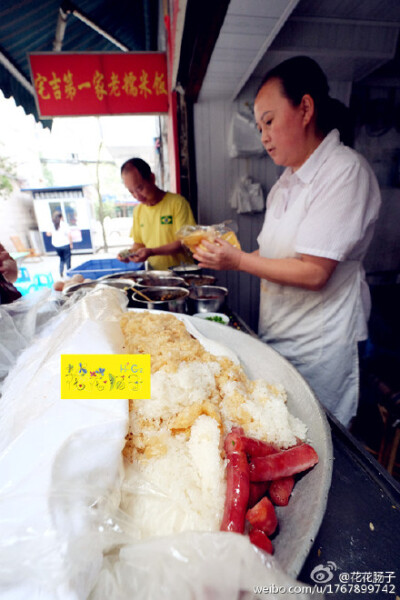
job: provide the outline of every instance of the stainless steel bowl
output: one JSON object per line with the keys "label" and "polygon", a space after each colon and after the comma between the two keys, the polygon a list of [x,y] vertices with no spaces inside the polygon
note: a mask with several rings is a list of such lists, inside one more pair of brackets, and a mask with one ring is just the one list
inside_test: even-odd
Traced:
{"label": "stainless steel bowl", "polygon": [[130,271],[122,271],[107,275],[103,276],[99,279],[103,280],[124,278],[129,279],[137,280],[137,279],[149,276],[154,277],[167,277],[174,276],[170,271],[166,270],[135,270]]}
{"label": "stainless steel bowl", "polygon": [[128,279],[123,279],[101,280],[97,279],[89,282],[81,282],[74,284],[68,286],[63,289],[63,294],[69,297],[78,290],[82,290],[86,291],[92,289],[101,284],[120,289],[125,290],[131,287],[132,281]]}
{"label": "stainless steel bowl", "polygon": [[166,276],[154,276],[151,274],[147,274],[142,277],[137,279],[135,284],[139,287],[151,287],[155,286],[172,287],[187,287],[184,279],[167,274]]}
{"label": "stainless steel bowl", "polygon": [[196,286],[190,289],[190,297],[191,312],[196,313],[219,312],[224,304],[228,292],[228,288],[217,286]]}
{"label": "stainless steel bowl", "polygon": [[186,274],[182,276],[186,283],[191,286],[196,286],[215,285],[216,277],[212,275],[194,274]]}
{"label": "stainless steel bowl", "polygon": [[174,266],[169,268],[172,272],[178,276],[183,276],[186,274],[193,274],[198,273],[199,275],[202,271],[202,269],[197,264],[193,264],[189,263],[190,264],[185,264]]}
{"label": "stainless steel bowl", "polygon": [[111,274],[105,275],[97,279],[97,281],[104,281],[118,279],[124,278],[123,279],[135,280],[147,274],[147,270],[139,270],[135,271],[133,270],[131,271],[124,271],[116,272]]}
{"label": "stainless steel bowl", "polygon": [[150,300],[150,301],[145,300],[140,294],[133,289],[127,291],[130,297],[129,307],[133,303],[133,306],[150,309],[154,309],[182,313],[186,313],[186,301],[189,294],[189,289],[179,287],[153,286],[152,287],[142,288],[139,291],[144,293]]}

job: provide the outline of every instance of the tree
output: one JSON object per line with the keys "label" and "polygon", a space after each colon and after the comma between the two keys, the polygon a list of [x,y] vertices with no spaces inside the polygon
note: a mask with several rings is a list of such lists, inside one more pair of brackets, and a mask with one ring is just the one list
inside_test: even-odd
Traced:
{"label": "tree", "polygon": [[13,190],[13,185],[12,180],[16,180],[17,178],[15,170],[16,167],[17,166],[6,157],[0,155],[0,199],[5,199],[10,196]]}

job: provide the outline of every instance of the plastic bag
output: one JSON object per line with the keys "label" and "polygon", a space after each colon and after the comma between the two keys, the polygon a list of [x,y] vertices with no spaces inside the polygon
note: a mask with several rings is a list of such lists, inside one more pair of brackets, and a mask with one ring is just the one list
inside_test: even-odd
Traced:
{"label": "plastic bag", "polygon": [[232,118],[228,134],[228,146],[229,156],[232,158],[255,156],[263,156],[265,152],[260,140],[260,136],[257,130],[253,117],[236,112]]}
{"label": "plastic bag", "polygon": [[238,214],[249,214],[263,212],[265,207],[265,203],[264,196],[261,184],[254,182],[250,176],[244,176],[239,179],[233,191],[230,201],[231,207],[236,210]]}
{"label": "plastic bag", "polygon": [[8,304],[0,305],[0,394],[1,396],[2,383],[15,362],[20,353],[31,343],[35,335],[39,335],[50,319],[61,312],[62,306],[57,297],[50,289],[46,288],[29,294],[12,303]]}
{"label": "plastic bag", "polygon": [[235,247],[240,249],[240,244],[237,238],[236,233],[238,228],[236,223],[232,221],[226,221],[218,224],[207,226],[198,225],[194,226],[188,225],[183,226],[176,234],[177,239],[181,240],[182,244],[193,253],[197,245],[204,239],[210,242],[214,242],[218,238],[224,239],[230,243]]}
{"label": "plastic bag", "polygon": [[[126,600],[130,599],[201,600],[243,600],[259,596],[254,587],[271,589],[262,593],[264,598],[293,598],[284,588],[296,583],[282,572],[273,557],[267,556],[253,547],[247,537],[229,533],[192,532],[140,541],[131,536],[129,518],[120,507],[120,497],[129,483],[124,480],[122,453],[128,421],[128,401],[59,400],[59,361],[61,353],[105,353],[120,352],[123,344],[119,321],[127,299],[122,291],[100,286],[73,305],[41,332],[40,338],[22,353],[5,383],[3,396],[0,400],[0,425],[3,434],[0,438],[0,481],[4,482],[0,499],[0,596],[12,600]],[[312,597],[298,592],[300,598]],[[147,488],[145,493],[158,493]]]}
{"label": "plastic bag", "polygon": [[110,521],[111,515],[118,509],[122,466],[122,450],[127,427],[128,405],[126,400],[98,401],[86,400],[60,400],[60,354],[65,353],[111,353],[119,351],[123,342],[118,322],[127,298],[122,291],[101,287],[63,312],[60,319],[52,320],[37,339],[20,354],[4,383],[0,406],[0,480],[3,484],[0,499],[0,598],[4,591],[7,598],[50,599],[86,599],[96,579],[103,560],[103,551],[116,534]]}

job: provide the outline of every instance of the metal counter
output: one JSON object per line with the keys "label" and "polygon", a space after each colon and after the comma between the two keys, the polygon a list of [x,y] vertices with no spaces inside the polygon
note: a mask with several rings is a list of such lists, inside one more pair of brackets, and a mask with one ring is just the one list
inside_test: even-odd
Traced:
{"label": "metal counter", "polygon": [[[328,498],[327,508],[317,537],[299,576],[300,581],[314,583],[318,565],[328,566],[333,576],[324,591],[327,597],[344,598],[376,598],[395,599],[400,592],[400,486],[374,458],[332,417],[328,416],[332,434],[334,460],[332,482]],[[353,588],[357,585],[375,585],[373,588]]]}

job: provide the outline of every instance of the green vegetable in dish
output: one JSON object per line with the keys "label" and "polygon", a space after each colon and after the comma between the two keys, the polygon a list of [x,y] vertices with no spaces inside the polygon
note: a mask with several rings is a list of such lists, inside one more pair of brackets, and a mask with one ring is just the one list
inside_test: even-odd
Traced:
{"label": "green vegetable in dish", "polygon": [[225,324],[225,322],[223,318],[219,316],[213,316],[211,317],[206,317],[206,320],[214,321],[223,324]]}

